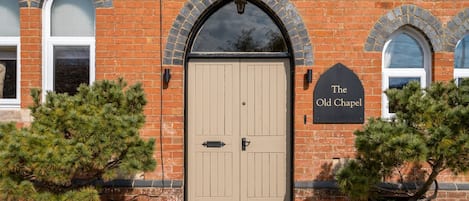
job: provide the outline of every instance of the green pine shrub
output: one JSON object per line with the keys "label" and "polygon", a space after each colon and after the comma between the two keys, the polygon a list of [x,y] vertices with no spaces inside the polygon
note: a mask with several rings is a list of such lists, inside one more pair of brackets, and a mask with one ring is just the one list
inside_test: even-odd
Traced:
{"label": "green pine shrub", "polygon": [[32,90],[31,94],[35,103],[30,107],[33,121],[29,127],[17,128],[14,123],[0,124],[0,200],[99,200],[97,188],[94,184],[98,181],[115,179],[118,175],[131,175],[141,171],[152,171],[155,167],[156,163],[153,158],[154,140],[143,141],[139,135],[139,130],[144,124],[145,118],[143,111],[146,101],[141,84],[129,86],[121,79],[117,81],[97,81],[91,86],[81,85],[75,95],[62,94],[48,92],[43,103],[40,99],[41,95],[40,90]]}
{"label": "green pine shrub", "polygon": [[[409,200],[423,199],[433,183],[438,187],[437,177],[442,171],[449,170],[456,174],[466,172],[469,167],[469,80],[465,79],[458,87],[454,82],[442,83],[435,83],[422,90],[417,82],[412,82],[400,90],[392,89],[385,92],[388,97],[391,109],[396,112],[395,117],[391,119],[371,118],[362,129],[355,132],[355,146],[357,150],[357,156],[343,167],[338,173],[336,177],[340,189],[353,200],[366,200],[378,198],[380,193],[385,193],[386,189],[381,188],[377,185],[385,181],[393,175],[400,175],[398,181],[402,184],[406,182],[417,182],[417,189],[402,189],[398,192],[388,192],[396,195],[407,196]],[[421,167],[429,167],[421,181],[408,181],[400,170],[408,164],[415,164],[424,172]],[[435,189],[432,199],[436,196],[438,188]]]}

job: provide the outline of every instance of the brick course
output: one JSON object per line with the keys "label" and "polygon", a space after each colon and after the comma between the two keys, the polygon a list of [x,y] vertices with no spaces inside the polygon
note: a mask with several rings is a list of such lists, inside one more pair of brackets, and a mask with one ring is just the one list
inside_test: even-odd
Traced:
{"label": "brick course", "polygon": [[26,108],[33,103],[30,97],[30,90],[34,88],[40,88],[42,83],[41,56],[42,58],[42,48],[41,44],[42,40],[42,32],[41,27],[42,21],[41,10],[36,8],[20,8],[20,13],[21,57],[21,107]]}
{"label": "brick course", "polygon": [[[42,6],[44,2],[44,0],[18,0],[20,5],[20,7],[31,7],[42,8]],[[112,1],[114,0],[94,0],[94,3],[96,7],[112,7]]]}
{"label": "brick course", "polygon": [[[424,0],[420,1],[400,0],[377,1],[371,0],[351,1],[347,0],[255,0],[277,15],[280,21],[288,31],[295,57],[293,124],[294,128],[293,145],[294,152],[293,171],[294,182],[323,181],[333,179],[333,174],[337,159],[354,157],[354,140],[353,131],[362,125],[336,124],[312,124],[313,93],[314,87],[320,75],[336,63],[342,63],[354,71],[363,83],[365,90],[365,118],[381,116],[381,70],[382,48],[388,36],[402,26],[409,25],[417,29],[428,38],[433,50],[433,80],[438,81],[449,80],[453,78],[454,46],[469,31],[469,1]],[[142,82],[149,102],[145,110],[147,120],[144,129],[140,132],[143,138],[157,138],[154,156],[157,160],[158,166],[155,171],[143,174],[146,180],[184,181],[184,140],[184,84],[185,80],[184,59],[187,41],[197,20],[211,9],[213,4],[222,2],[218,0],[163,0],[162,6],[158,0],[95,0],[96,12],[96,79],[113,79],[123,76],[129,83]],[[28,94],[31,88],[40,88],[42,83],[42,9],[43,0],[19,0],[21,21],[21,106],[25,111],[32,101]],[[300,189],[294,188],[295,200],[347,200],[343,196],[334,194],[329,190],[317,192],[312,188]],[[457,177],[447,172],[440,176],[439,180],[449,182],[468,182],[469,178],[463,175]],[[163,68],[171,68],[172,78],[168,86],[162,86],[161,75]],[[304,75],[308,69],[313,69],[313,84],[304,84]],[[460,192],[440,193],[442,200],[461,196]],[[183,188],[172,191],[179,200],[183,195]],[[120,189],[125,194],[133,194],[125,189]]]}
{"label": "brick course", "polygon": [[[342,194],[336,189],[295,189],[294,192],[295,196],[293,201],[351,201],[347,197]],[[437,198],[432,200],[439,201],[465,201],[469,199],[469,191],[465,190],[459,191],[461,190],[439,190],[437,196]],[[433,191],[427,196],[432,196]]]}

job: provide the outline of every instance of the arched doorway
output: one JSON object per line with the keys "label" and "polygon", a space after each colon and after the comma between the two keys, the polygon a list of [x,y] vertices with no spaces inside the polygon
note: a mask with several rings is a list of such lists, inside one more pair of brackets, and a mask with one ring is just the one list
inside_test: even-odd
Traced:
{"label": "arched doorway", "polygon": [[292,62],[289,41],[277,20],[259,5],[254,2],[247,2],[244,14],[238,14],[233,0],[217,6],[212,13],[206,15],[194,32],[186,56],[186,98],[187,182],[186,193],[188,200],[239,201],[257,200],[280,201],[289,200],[291,196],[291,144],[292,122],[291,118],[292,104]]}

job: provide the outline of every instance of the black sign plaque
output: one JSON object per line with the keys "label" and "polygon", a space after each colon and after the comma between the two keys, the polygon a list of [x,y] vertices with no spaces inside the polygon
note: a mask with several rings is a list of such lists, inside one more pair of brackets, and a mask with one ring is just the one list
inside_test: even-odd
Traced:
{"label": "black sign plaque", "polygon": [[314,92],[313,123],[341,123],[360,124],[364,122],[364,89],[362,84],[357,75],[351,70],[342,64],[338,63],[321,75],[315,87]]}

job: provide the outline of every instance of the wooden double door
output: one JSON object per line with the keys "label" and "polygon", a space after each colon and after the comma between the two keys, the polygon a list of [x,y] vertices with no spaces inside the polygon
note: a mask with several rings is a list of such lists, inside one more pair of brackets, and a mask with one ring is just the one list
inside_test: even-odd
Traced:
{"label": "wooden double door", "polygon": [[287,151],[290,138],[290,81],[289,59],[191,59],[188,65],[187,78],[187,130],[188,182],[187,193],[189,201],[281,201],[288,200],[289,178],[288,170],[290,161]]}

